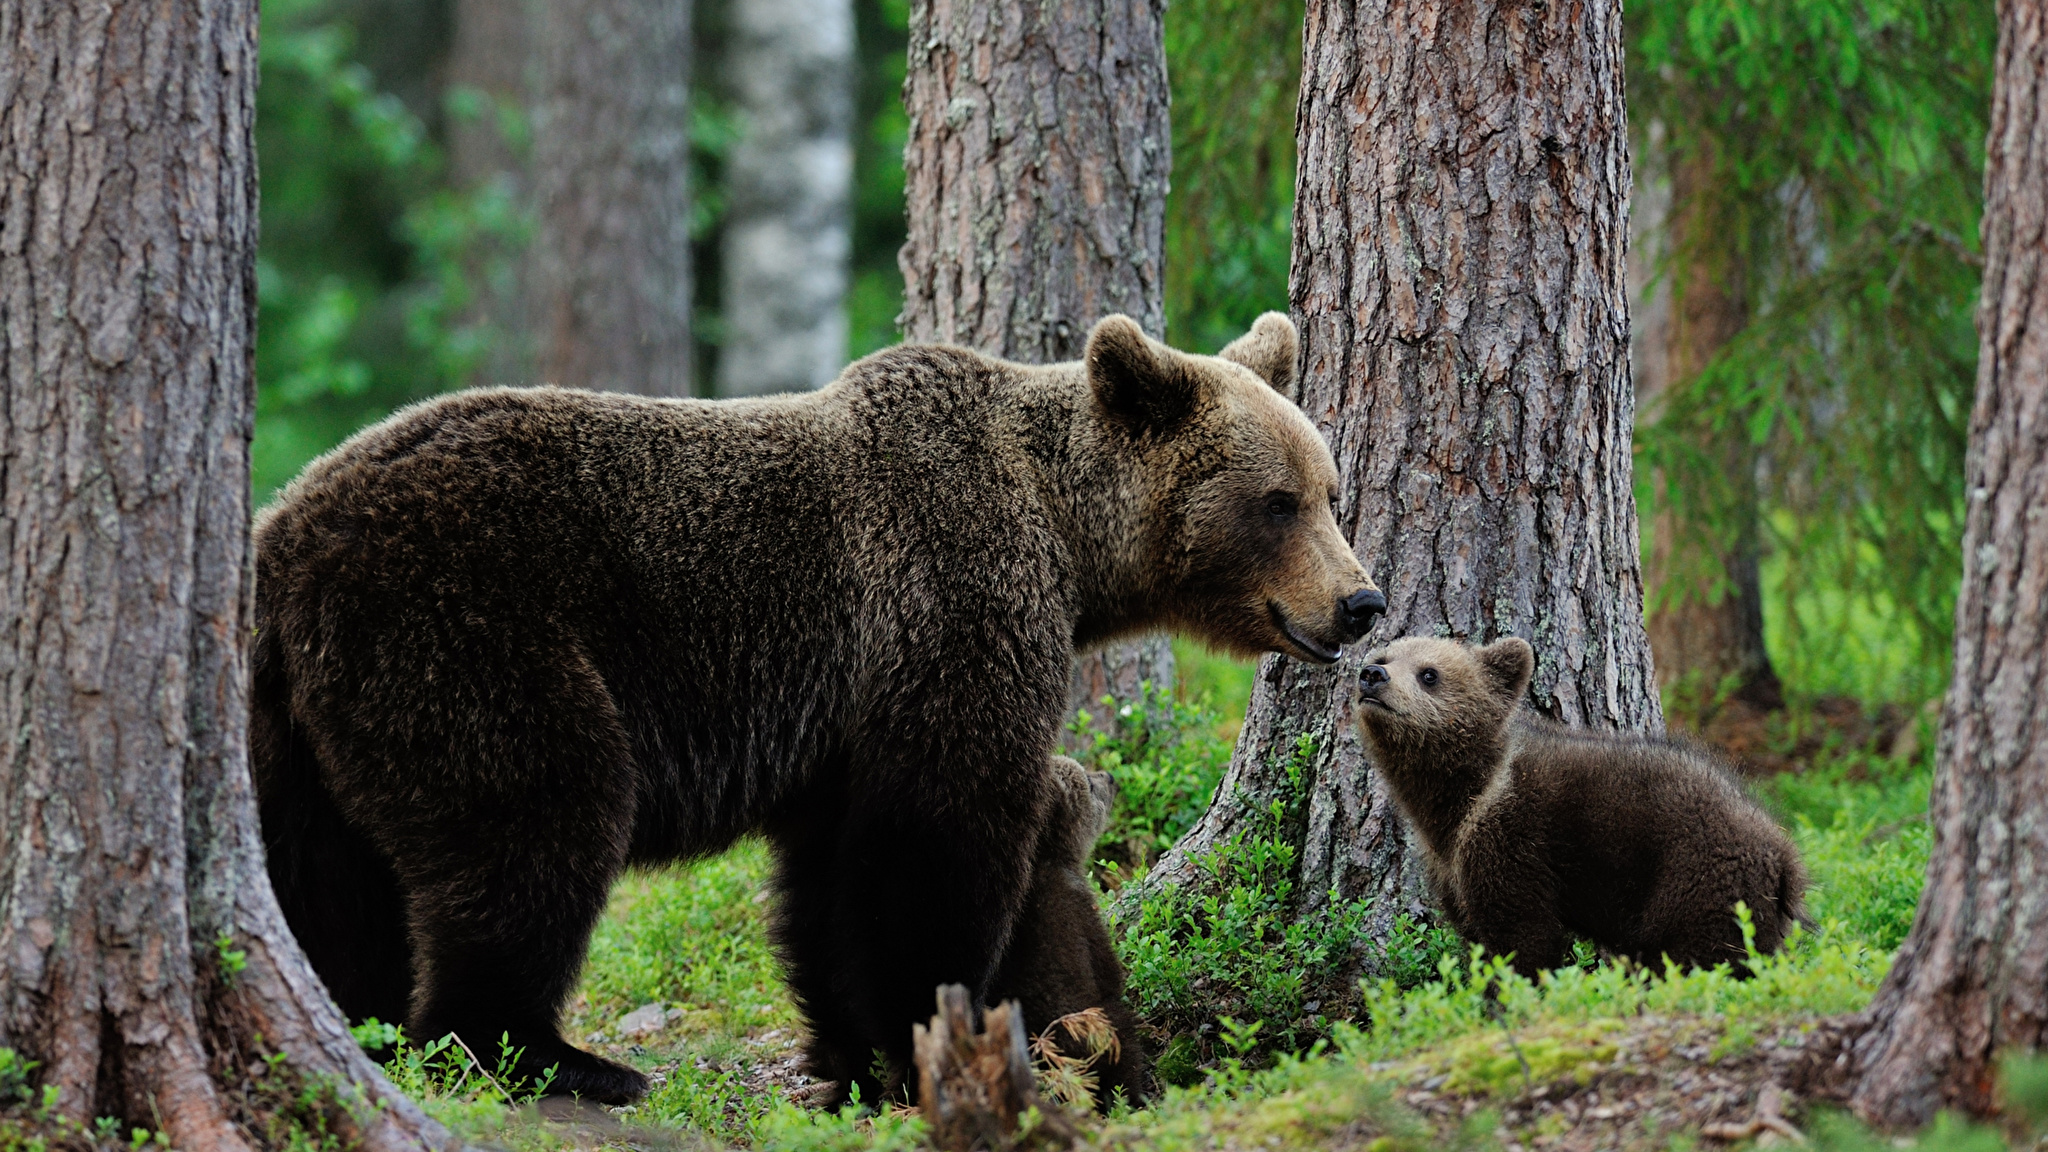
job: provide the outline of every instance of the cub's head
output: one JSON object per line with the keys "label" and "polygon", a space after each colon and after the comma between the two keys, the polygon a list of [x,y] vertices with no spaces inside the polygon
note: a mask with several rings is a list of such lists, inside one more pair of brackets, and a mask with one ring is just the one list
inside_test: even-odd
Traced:
{"label": "cub's head", "polygon": [[1109,825],[1118,789],[1109,773],[1086,769],[1069,757],[1052,755],[1047,782],[1051,795],[1044,830],[1041,835],[1039,860],[1086,874],[1095,846]]}
{"label": "cub's head", "polygon": [[1497,737],[1525,695],[1534,671],[1533,649],[1525,640],[1509,636],[1479,649],[1441,638],[1407,637],[1370,654],[1360,676],[1356,720],[1382,749]]}
{"label": "cub's head", "polygon": [[1295,389],[1296,332],[1284,314],[1266,313],[1247,334],[1212,357],[1181,353],[1145,337],[1135,323],[1122,316],[1107,317],[1092,331],[1085,358],[1089,381],[1111,441],[1138,458],[1150,504],[1144,511],[1150,547],[1165,569],[1150,579],[1166,623],[1240,655],[1277,651],[1319,664],[1336,661],[1341,646],[1363,636],[1387,604],[1338,528],[1335,513],[1340,493],[1335,461],[1315,428],[1289,397]]}

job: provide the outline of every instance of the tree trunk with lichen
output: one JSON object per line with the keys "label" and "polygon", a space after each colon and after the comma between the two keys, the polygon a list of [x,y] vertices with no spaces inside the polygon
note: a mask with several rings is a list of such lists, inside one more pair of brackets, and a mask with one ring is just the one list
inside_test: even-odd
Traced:
{"label": "tree trunk with lichen", "polygon": [[[1170,149],[1162,0],[1062,0],[1054,4],[918,0],[911,8],[905,101],[910,121],[905,156],[908,238],[898,258],[906,283],[902,327],[906,339],[952,342],[1029,364],[1080,359],[1092,324],[1106,313],[1125,312],[1156,338],[1164,333],[1162,260]],[[1076,663],[1068,704],[1098,712],[1101,695],[1133,700],[1143,680],[1167,687],[1173,678],[1172,650],[1161,637],[1083,655]]]}
{"label": "tree trunk with lichen", "polygon": [[[1715,488],[1722,498],[1691,512],[1694,518],[1712,518],[1717,529],[1711,536],[1686,523],[1680,511],[1666,506],[1653,518],[1648,562],[1651,610],[1648,625],[1660,686],[1677,688],[1692,718],[1709,722],[1725,688],[1729,698],[1759,712],[1783,707],[1782,689],[1764,644],[1760,566],[1761,538],[1756,478],[1758,456],[1744,426],[1700,431],[1710,440],[1699,448],[1720,467]],[[1671,171],[1669,208],[1665,219],[1671,293],[1669,318],[1659,347],[1645,353],[1662,357],[1652,376],[1660,388],[1636,388],[1638,403],[1652,407],[1665,389],[1687,387],[1744,328],[1749,316],[1740,273],[1713,208],[1717,173],[1709,153],[1684,157]],[[1718,553],[1703,558],[1703,547]]]}
{"label": "tree trunk with lichen", "polygon": [[[1368,932],[1384,941],[1396,915],[1422,910],[1418,855],[1348,716],[1355,679],[1371,646],[1401,635],[1434,633],[1482,643],[1507,634],[1529,638],[1539,655],[1531,703],[1558,720],[1612,730],[1662,728],[1643,616],[1631,467],[1625,230],[1628,184],[1619,3],[1499,8],[1434,0],[1310,0],[1306,19],[1291,297],[1302,340],[1301,405],[1329,441],[1345,482],[1339,520],[1391,604],[1375,631],[1328,669],[1269,655],[1261,665],[1234,759],[1207,814],[1121,902],[1121,908],[1170,889],[1199,892],[1207,874],[1201,862],[1242,835],[1277,838],[1292,849],[1297,917],[1315,917],[1336,904],[1369,899]],[[1322,975],[1339,991],[1374,957],[1355,954],[1351,971]]]}
{"label": "tree trunk with lichen", "polygon": [[10,554],[0,611],[0,695],[10,740],[0,776],[0,1044],[39,1064],[32,1079],[58,1090],[54,1119],[87,1128],[101,1115],[164,1133],[177,1148],[234,1149],[281,1144],[290,1125],[325,1126],[370,1148],[443,1146],[446,1134],[385,1083],[357,1045],[283,924],[265,873],[246,756],[247,650],[251,617],[248,451],[253,402],[256,189],[252,127],[257,70],[255,5],[0,2],[0,130],[10,142],[0,174],[0,500]]}
{"label": "tree trunk with lichen", "polygon": [[1952,680],[1947,694],[1929,816],[1935,842],[1915,924],[1867,1014],[1867,1027],[1852,1048],[1853,1105],[1867,1119],[1889,1125],[1922,1124],[1947,1107],[1981,1114],[1995,1109],[1995,1061],[2007,1051],[2048,1048],[2048,847],[2048,506],[2041,497],[2048,489],[2048,7],[2006,0],[1999,5],[2000,36],[1986,167],[1982,230],[1985,270],[1979,314],[1980,354],[1966,475],[1967,508]]}
{"label": "tree trunk with lichen", "polygon": [[722,320],[716,387],[719,396],[761,395],[816,389],[830,382],[846,364],[848,330],[845,304],[851,253],[851,194],[854,162],[853,123],[854,14],[851,0],[747,0],[732,6],[725,83],[738,112],[738,137],[726,159],[726,210],[721,238]]}

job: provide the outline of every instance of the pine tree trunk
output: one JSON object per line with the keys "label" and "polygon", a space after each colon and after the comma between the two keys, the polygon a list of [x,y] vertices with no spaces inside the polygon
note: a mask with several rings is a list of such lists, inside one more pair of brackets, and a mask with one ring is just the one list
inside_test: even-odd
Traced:
{"label": "pine tree trunk", "polygon": [[[1261,665],[1234,759],[1207,815],[1126,898],[1202,882],[1201,858],[1266,818],[1274,803],[1301,816],[1284,831],[1295,842],[1299,914],[1312,915],[1336,900],[1375,899],[1369,926],[1383,935],[1395,914],[1420,910],[1420,867],[1400,819],[1347,716],[1355,678],[1371,645],[1405,634],[1445,634],[1476,642],[1512,634],[1530,639],[1539,654],[1532,703],[1554,718],[1595,727],[1658,730],[1662,724],[1644,627],[1631,467],[1624,220],[1629,186],[1619,3],[1497,7],[1438,0],[1311,0],[1306,17],[1291,296],[1303,340],[1302,406],[1325,434],[1348,485],[1339,518],[1391,603],[1374,633],[1329,670],[1270,656]],[[1296,784],[1287,768],[1306,737],[1312,751]]]}
{"label": "pine tree trunk", "polygon": [[1968,498],[1952,679],[1946,700],[1929,818],[1936,838],[1916,921],[1868,1013],[1868,1029],[1856,1044],[1854,1105],[1865,1117],[1888,1124],[1922,1124],[1944,1107],[1982,1113],[1993,1107],[1994,1060],[2006,1051],[2048,1047],[2048,799],[2048,502],[2048,223],[2048,8],[2030,0],[2003,0],[1981,226],[1986,264],[1979,312],[1980,356],[1966,472]]}
{"label": "pine tree trunk", "polygon": [[[531,126],[534,73],[528,0],[453,0],[453,38],[447,59],[446,86],[460,109],[446,121],[450,179],[456,188],[469,192],[498,183],[515,206],[531,206],[531,155],[521,147]],[[496,385],[533,384],[535,341],[526,314],[520,273],[526,253],[514,243],[493,240],[487,250],[473,253],[464,270],[474,297],[466,321],[482,333],[486,347],[474,383]]]}
{"label": "pine tree trunk", "polygon": [[[1756,482],[1757,450],[1739,425],[1706,433],[1714,441],[1701,447],[1720,463],[1726,498],[1708,513],[1721,521],[1720,541],[1727,546],[1706,565],[1694,554],[1700,546],[1674,511],[1665,509],[1652,519],[1652,546],[1648,562],[1652,609],[1648,626],[1660,686],[1681,685],[1704,706],[1725,683],[1733,686],[1732,698],[1758,710],[1782,707],[1782,690],[1764,645],[1760,567],[1761,542]],[[1710,154],[1689,156],[1672,171],[1668,235],[1674,265],[1668,278],[1676,282],[1657,380],[1671,387],[1686,387],[1747,324],[1749,312],[1735,258],[1720,234],[1712,207],[1717,173]],[[1701,569],[1718,569],[1726,583],[1711,591],[1698,576]],[[1657,398],[1638,387],[1637,400],[1648,406]]]}
{"label": "pine tree trunk", "polygon": [[692,353],[688,126],[690,6],[673,0],[552,0],[539,6],[533,31],[541,98],[534,117],[533,184],[537,228],[529,258],[526,313],[536,334],[536,368],[541,382],[656,395],[689,396]]}
{"label": "pine tree trunk", "polygon": [[[9,745],[0,768],[0,1043],[39,1063],[34,1079],[60,1089],[56,1111],[77,1124],[105,1115],[164,1133],[181,1149],[235,1149],[278,1143],[268,1124],[323,1118],[371,1148],[441,1146],[447,1135],[385,1084],[357,1046],[285,927],[266,878],[245,753],[250,600],[248,451],[253,400],[256,186],[251,126],[257,69],[255,4],[0,2],[0,131],[8,142],[0,180],[0,501],[10,553],[1,608],[0,693]],[[320,1105],[293,1104],[303,1086]]]}
{"label": "pine tree trunk", "polygon": [[717,370],[717,393],[724,397],[815,389],[835,378],[847,359],[847,319],[845,305],[851,250],[853,18],[851,0],[746,0],[733,6],[726,82],[739,114],[739,137],[726,166],[727,209],[722,236],[722,329]]}
{"label": "pine tree trunk", "polygon": [[[1023,1],[916,0],[911,9],[905,99],[910,121],[905,156],[908,238],[898,258],[906,281],[902,328],[907,339],[952,342],[1030,364],[1079,359],[1093,321],[1116,311],[1132,316],[1149,335],[1163,335],[1162,272],[1165,206],[1171,157],[1163,35],[1163,0],[1067,0],[1057,5]],[[1161,637],[1083,655],[1076,663],[1068,704],[1095,710],[1104,692],[1129,701],[1143,679],[1165,688],[1172,680],[1172,653]]]}

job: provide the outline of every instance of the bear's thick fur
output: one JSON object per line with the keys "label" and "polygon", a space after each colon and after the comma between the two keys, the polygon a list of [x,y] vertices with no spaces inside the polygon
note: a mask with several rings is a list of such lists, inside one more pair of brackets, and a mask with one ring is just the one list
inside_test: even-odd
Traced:
{"label": "bear's thick fur", "polygon": [[1515,969],[1528,976],[1566,961],[1573,933],[1660,971],[1664,955],[1682,966],[1705,967],[1726,961],[1746,975],[1744,940],[1733,907],[1740,900],[1751,910],[1759,952],[1774,953],[1802,912],[1805,871],[1789,839],[1705,750],[1665,740],[1566,728],[1521,707],[1535,664],[1527,642],[1509,637],[1477,650],[1452,640],[1410,637],[1371,654],[1361,676],[1356,716],[1395,799],[1420,836],[1431,890],[1460,934],[1496,953],[1513,953]]}
{"label": "bear's thick fur", "polygon": [[985,1001],[1032,884],[1034,857],[1057,793],[1048,771],[1074,651],[1155,627],[1182,630],[1239,653],[1278,651],[1325,663],[1384,606],[1332,517],[1338,477],[1326,445],[1289,399],[1296,339],[1286,318],[1270,314],[1217,358],[1178,353],[1112,316],[1091,331],[1085,362],[1029,368],[953,347],[904,345],[863,359],[818,393],[737,401],[664,400],[554,389],[465,391],[403,411],[314,462],[258,520],[252,755],[273,879],[290,925],[347,1014],[404,1020],[416,1038],[456,1031],[487,1047],[508,1032],[527,1075],[558,1065],[555,1090],[617,1101],[644,1091],[644,1077],[562,1042],[556,1023],[613,880],[623,868],[700,857],[758,830],[777,854],[778,946],[810,1027],[813,1071],[876,1096],[875,1053],[900,1070],[938,984],[962,982]]}
{"label": "bear's thick fur", "polygon": [[[1031,889],[991,991],[990,1000],[1018,999],[1028,1031],[1037,1036],[1063,1016],[1100,1007],[1119,1036],[1115,1059],[1103,1053],[1092,1064],[1098,1106],[1106,1111],[1119,1091],[1134,1106],[1149,1094],[1149,1065],[1137,1036],[1137,1018],[1124,999],[1125,977],[1094,899],[1087,873],[1093,848],[1108,825],[1115,796],[1115,785],[1106,773],[1089,771],[1066,756],[1053,756],[1050,777],[1056,794],[1039,841]],[[1062,1029],[1053,1036],[1070,1056],[1087,1057],[1087,1048]]]}

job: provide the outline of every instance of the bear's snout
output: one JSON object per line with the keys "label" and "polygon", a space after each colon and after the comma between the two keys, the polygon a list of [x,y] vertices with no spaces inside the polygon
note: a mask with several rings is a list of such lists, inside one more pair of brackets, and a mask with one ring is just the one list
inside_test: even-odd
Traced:
{"label": "bear's snout", "polygon": [[1389,673],[1382,665],[1373,664],[1363,668],[1361,672],[1361,685],[1367,689],[1375,688],[1379,685],[1387,682],[1390,678]]}
{"label": "bear's snout", "polygon": [[1357,591],[1338,601],[1339,628],[1343,631],[1346,642],[1358,639],[1370,631],[1376,618],[1387,610],[1386,597],[1380,590],[1368,587]]}

